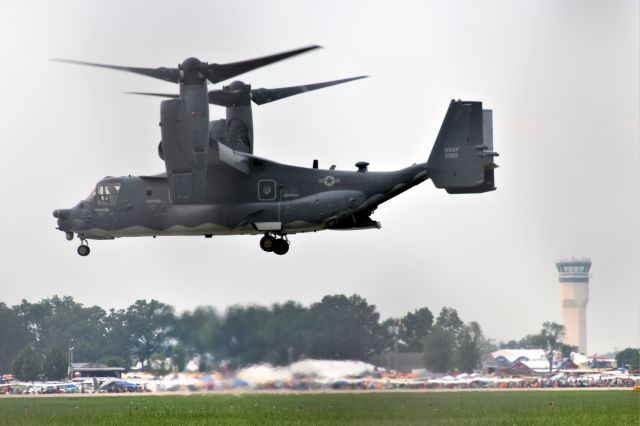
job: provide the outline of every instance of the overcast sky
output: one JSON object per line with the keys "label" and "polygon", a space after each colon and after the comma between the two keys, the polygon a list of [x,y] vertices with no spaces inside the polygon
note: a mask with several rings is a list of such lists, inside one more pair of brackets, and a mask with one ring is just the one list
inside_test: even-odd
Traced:
{"label": "overcast sky", "polygon": [[[588,311],[588,349],[590,353],[640,345],[640,124],[639,9],[637,1],[453,1],[137,2],[0,1],[0,163],[1,212],[0,231],[0,301],[10,304],[67,294],[88,305],[123,308],[139,298],[156,298],[183,310],[207,303],[221,309],[236,303],[265,305],[290,299],[309,304],[330,293],[359,294],[378,307],[382,317],[397,316],[426,305],[436,314],[444,305],[456,308],[464,321],[478,320],[488,336],[505,341],[538,331],[543,321],[562,321],[555,261],[563,256],[590,256],[593,262]],[[308,45],[321,44],[325,48],[240,76],[255,87],[278,87],[369,74],[371,78],[254,108],[255,154],[288,164],[309,166],[316,157],[322,166],[354,170],[356,161],[370,161],[370,170],[392,170],[426,160],[451,98],[481,101],[494,112],[494,142],[498,152],[497,191],[478,195],[449,195],[427,182],[381,206],[374,215],[383,229],[353,232],[325,232],[292,236],[291,252],[281,258],[259,250],[257,237],[125,239],[91,242],[92,254],[84,259],[56,228],[52,210],[74,206],[105,175],[147,174],[165,171],[156,151],[159,139],[159,99],[124,95],[125,91],[177,91],[176,85],[136,75],[49,62],[52,56],[142,67],[174,66],[190,55],[209,62],[232,62]],[[221,118],[225,111],[212,106],[211,117]]]}

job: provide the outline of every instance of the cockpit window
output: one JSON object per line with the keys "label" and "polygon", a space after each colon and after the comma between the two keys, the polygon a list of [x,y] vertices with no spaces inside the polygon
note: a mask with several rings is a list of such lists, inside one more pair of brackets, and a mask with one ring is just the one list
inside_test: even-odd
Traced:
{"label": "cockpit window", "polygon": [[121,183],[105,183],[98,185],[97,190],[97,205],[116,205]]}
{"label": "cockpit window", "polygon": [[84,201],[89,202],[93,202],[95,198],[96,194],[96,189],[94,188],[91,192],[84,200]]}

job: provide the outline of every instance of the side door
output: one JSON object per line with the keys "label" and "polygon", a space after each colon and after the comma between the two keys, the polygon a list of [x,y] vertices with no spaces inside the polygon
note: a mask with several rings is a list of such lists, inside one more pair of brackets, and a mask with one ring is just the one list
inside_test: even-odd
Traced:
{"label": "side door", "polygon": [[280,189],[275,179],[266,178],[258,180],[257,185],[257,200],[264,205],[262,216],[259,222],[254,222],[259,231],[280,231],[282,228],[282,223],[280,217],[280,202],[279,198],[280,194]]}

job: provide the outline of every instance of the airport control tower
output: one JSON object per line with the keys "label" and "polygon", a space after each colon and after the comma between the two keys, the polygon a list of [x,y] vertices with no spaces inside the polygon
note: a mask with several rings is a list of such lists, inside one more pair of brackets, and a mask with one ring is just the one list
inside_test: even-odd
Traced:
{"label": "airport control tower", "polygon": [[586,308],[589,298],[589,272],[592,264],[590,258],[582,258],[578,259],[573,258],[569,259],[563,259],[556,262],[556,266],[559,272],[560,296],[562,304],[563,316],[563,323],[566,332],[564,342],[566,344],[579,347],[579,353],[586,354]]}

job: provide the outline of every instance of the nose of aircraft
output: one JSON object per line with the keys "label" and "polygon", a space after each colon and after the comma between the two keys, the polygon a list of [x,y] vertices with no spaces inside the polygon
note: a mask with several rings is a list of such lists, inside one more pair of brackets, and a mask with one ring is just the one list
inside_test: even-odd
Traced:
{"label": "nose of aircraft", "polygon": [[53,215],[55,218],[62,219],[66,219],[69,217],[71,210],[69,209],[56,209],[55,211],[54,209]]}
{"label": "nose of aircraft", "polygon": [[69,231],[71,231],[71,223],[70,219],[72,210],[70,209],[57,209],[53,211],[53,216],[57,219],[58,229],[59,229],[67,233],[67,239],[69,240],[73,239],[73,233]]}

